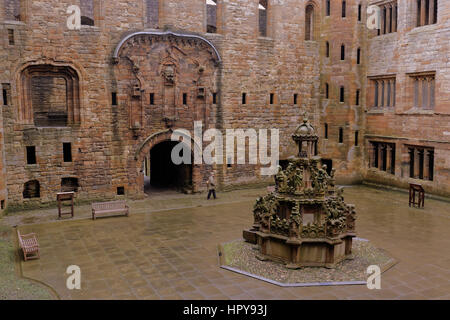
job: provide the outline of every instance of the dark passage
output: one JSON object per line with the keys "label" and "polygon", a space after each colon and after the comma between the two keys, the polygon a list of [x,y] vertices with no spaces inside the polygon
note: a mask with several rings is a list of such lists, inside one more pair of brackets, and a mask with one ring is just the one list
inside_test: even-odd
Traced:
{"label": "dark passage", "polygon": [[192,169],[191,165],[182,164],[180,165],[176,165],[172,162],[171,155],[173,147],[178,144],[178,142],[166,141],[154,146],[150,153],[150,183],[152,187],[159,188],[168,188],[180,190],[180,191],[189,188],[192,184]]}

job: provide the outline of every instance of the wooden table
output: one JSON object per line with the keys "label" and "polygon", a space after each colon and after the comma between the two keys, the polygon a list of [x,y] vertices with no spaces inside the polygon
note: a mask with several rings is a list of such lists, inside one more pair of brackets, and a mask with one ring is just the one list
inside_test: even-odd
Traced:
{"label": "wooden table", "polygon": [[[69,215],[69,213],[73,219],[74,215],[74,197],[75,193],[73,192],[63,192],[61,193],[57,193],[58,211],[58,218],[61,219],[62,215]],[[71,203],[71,210],[67,212],[62,212],[62,205],[63,201],[70,201]]]}

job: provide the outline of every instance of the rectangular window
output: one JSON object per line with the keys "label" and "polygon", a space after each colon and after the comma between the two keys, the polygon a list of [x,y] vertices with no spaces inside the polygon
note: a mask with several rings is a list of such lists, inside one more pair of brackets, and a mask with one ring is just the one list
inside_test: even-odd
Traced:
{"label": "rectangular window", "polygon": [[155,94],[154,93],[150,93],[150,105],[154,105],[155,104],[155,100],[154,97],[155,99]]}
{"label": "rectangular window", "polygon": [[431,73],[414,74],[410,76],[411,85],[414,90],[413,95],[410,99],[412,105],[416,108],[427,110],[433,110],[435,106],[435,72],[429,72]]}
{"label": "rectangular window", "polygon": [[187,93],[183,93],[183,105],[187,105]]}
{"label": "rectangular window", "polygon": [[362,19],[362,6],[360,3],[358,6],[358,21],[360,22]]}
{"label": "rectangular window", "polygon": [[332,0],[326,0],[326,16],[330,16],[331,14],[331,6],[330,1]]}
{"label": "rectangular window", "polygon": [[355,146],[358,146],[359,144],[359,131],[355,131]]}
{"label": "rectangular window", "polygon": [[345,45],[341,45],[341,60],[345,60]]}
{"label": "rectangular window", "polygon": [[117,195],[125,195],[125,187],[121,186],[119,187],[117,187]]}
{"label": "rectangular window", "polygon": [[357,50],[357,64],[359,65],[361,62],[361,50],[359,47]]}
{"label": "rectangular window", "polygon": [[26,147],[27,163],[28,165],[32,165],[37,163],[36,158],[36,147],[34,146],[28,146]]}
{"label": "rectangular window", "polygon": [[213,104],[217,104],[217,93],[214,92],[213,95]]}
{"label": "rectangular window", "polygon": [[117,94],[116,92],[112,92],[112,105],[115,106],[117,105]]}
{"label": "rectangular window", "polygon": [[217,5],[216,0],[206,0],[206,4],[207,24],[207,33],[216,33],[217,31]]}
{"label": "rectangular window", "polygon": [[1,200],[0,203],[0,209],[3,210],[5,209],[5,200]]}
{"label": "rectangular window", "polygon": [[63,143],[63,156],[64,162],[72,162],[72,150],[71,143]]}
{"label": "rectangular window", "polygon": [[346,17],[346,1],[342,1],[342,17]]}
{"label": "rectangular window", "polygon": [[395,152],[396,148],[395,143],[378,142],[370,141],[371,149],[372,149],[370,155],[370,166],[386,172],[391,174],[395,174]]}
{"label": "rectangular window", "polygon": [[81,21],[81,25],[91,26],[95,26],[94,19],[94,1],[92,0],[80,0],[80,5]]}
{"label": "rectangular window", "polygon": [[274,93],[270,93],[270,103],[271,105],[274,104]]}
{"label": "rectangular window", "polygon": [[13,29],[8,29],[8,37],[9,45],[13,45],[15,44],[14,31]]}
{"label": "rectangular window", "polygon": [[294,105],[297,105],[298,103],[298,94],[294,94]]}
{"label": "rectangular window", "polygon": [[326,99],[329,99],[329,85],[330,84],[326,83],[325,88],[325,95]]}
{"label": "rectangular window", "polygon": [[267,0],[266,1],[262,1],[260,0],[259,3],[259,30],[260,36],[265,37],[267,36],[267,19],[268,13]]}
{"label": "rectangular window", "polygon": [[246,100],[247,96],[246,93],[242,93],[242,104],[245,105],[247,101],[247,98]]}
{"label": "rectangular window", "polygon": [[339,143],[343,143],[343,128],[341,128],[343,127],[339,128]]}
{"label": "rectangular window", "polygon": [[340,101],[342,104],[345,100],[345,91],[344,87],[340,87]]}
{"label": "rectangular window", "polygon": [[368,97],[373,108],[380,107],[382,108],[387,107],[391,107],[395,106],[395,98],[396,100],[395,92],[395,88],[396,80],[395,76],[388,75],[390,76],[379,76],[370,78],[370,83]]}
{"label": "rectangular window", "polygon": [[146,10],[147,26],[154,29],[158,28],[159,22],[159,0],[146,0]]}
{"label": "rectangular window", "polygon": [[357,90],[356,93],[356,99],[355,103],[358,107],[360,103],[360,90]]}
{"label": "rectangular window", "polygon": [[9,105],[10,101],[10,90],[11,88],[9,83],[3,83],[2,85],[2,89],[3,105]]}
{"label": "rectangular window", "polygon": [[327,139],[328,139],[328,125],[326,122],[324,125],[324,138]]}

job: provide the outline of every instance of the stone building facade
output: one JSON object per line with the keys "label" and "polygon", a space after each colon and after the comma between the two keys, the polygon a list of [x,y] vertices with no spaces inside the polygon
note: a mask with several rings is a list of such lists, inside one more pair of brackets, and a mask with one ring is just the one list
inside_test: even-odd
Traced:
{"label": "stone building facade", "polygon": [[[170,137],[173,129],[184,128],[192,134],[194,121],[201,121],[204,129],[280,129],[280,165],[296,151],[290,137],[306,113],[321,135],[320,150],[329,169],[335,168],[338,183],[357,183],[365,180],[404,187],[411,181],[422,183],[428,191],[444,195],[450,194],[450,150],[448,51],[450,3],[446,1],[286,0],[197,0],[187,1],[157,0],[117,1],[91,0],[0,0],[0,82],[2,93],[0,111],[0,198],[4,207],[33,206],[55,200],[55,192],[74,190],[78,199],[100,199],[126,196],[134,198],[144,196],[144,178],[149,175],[156,185],[169,181],[181,188],[202,191],[209,172],[215,170],[221,188],[272,181],[272,177],[261,176],[259,165],[238,165],[226,158],[223,165],[167,165],[171,147]],[[379,31],[367,29],[367,5],[380,5],[381,27]],[[81,30],[69,30],[67,8],[72,5],[81,7]]]}

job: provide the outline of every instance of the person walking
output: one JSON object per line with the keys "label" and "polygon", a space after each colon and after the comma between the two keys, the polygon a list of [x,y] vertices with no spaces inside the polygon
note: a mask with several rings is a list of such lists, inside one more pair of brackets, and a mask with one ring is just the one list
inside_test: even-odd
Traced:
{"label": "person walking", "polygon": [[216,190],[215,192],[216,187],[215,176],[213,171],[208,179],[207,184],[208,193],[207,200],[209,200],[212,194],[214,197],[215,200],[216,198]]}

